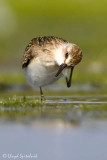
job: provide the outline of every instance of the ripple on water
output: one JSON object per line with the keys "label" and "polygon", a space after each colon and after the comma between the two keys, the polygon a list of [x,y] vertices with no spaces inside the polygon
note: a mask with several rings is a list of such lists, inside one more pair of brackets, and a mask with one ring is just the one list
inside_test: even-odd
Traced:
{"label": "ripple on water", "polygon": [[106,104],[107,102],[107,95],[103,95],[99,96],[101,95],[95,96],[96,95],[92,95],[90,96],[60,96],[56,97],[58,96],[51,97],[47,97],[48,100],[46,100],[46,103],[61,103],[65,104],[63,103],[68,104],[66,103],[71,104],[69,103],[74,104]]}

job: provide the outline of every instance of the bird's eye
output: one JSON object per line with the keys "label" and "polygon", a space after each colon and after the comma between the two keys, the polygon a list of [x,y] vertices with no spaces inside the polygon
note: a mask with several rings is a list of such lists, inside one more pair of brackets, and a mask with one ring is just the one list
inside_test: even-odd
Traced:
{"label": "bird's eye", "polygon": [[68,51],[65,55],[66,58],[68,58],[68,54],[69,56]]}

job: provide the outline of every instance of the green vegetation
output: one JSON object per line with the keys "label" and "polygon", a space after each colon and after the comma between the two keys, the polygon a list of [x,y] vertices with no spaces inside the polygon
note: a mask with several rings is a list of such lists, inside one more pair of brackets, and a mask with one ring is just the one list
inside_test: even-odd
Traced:
{"label": "green vegetation", "polygon": [[18,107],[22,106],[21,107],[31,106],[31,107],[35,106],[42,105],[41,101],[40,103],[38,99],[33,98],[19,97],[14,96],[14,97],[5,98],[1,98],[0,101],[0,105],[5,106]]}
{"label": "green vegetation", "polygon": [[[7,106],[12,107],[24,107],[22,108],[31,107],[41,107],[45,105],[48,107],[46,108],[54,106],[55,108],[59,106],[60,107],[64,108],[66,104],[67,107],[72,106],[75,104],[78,104],[79,101],[80,103],[78,107],[83,109],[87,108],[85,109],[91,109],[91,108],[93,109],[91,105],[90,104],[90,108],[87,104],[82,106],[80,105],[83,104],[83,102],[93,102],[92,104],[96,103],[96,100],[92,100],[97,98],[95,96],[89,97],[91,96],[85,96],[87,97],[83,96],[82,97],[76,96],[78,97],[74,96],[70,96],[63,98],[65,97],[52,97],[54,98],[47,97],[47,100],[45,102],[41,102],[40,100],[41,99],[34,96],[30,97],[32,96],[25,96],[21,97],[17,96],[15,96],[6,98],[1,97],[0,100],[0,106],[9,107]],[[99,97],[99,100],[98,98],[97,103],[102,102],[102,105],[105,101],[105,98],[101,97]],[[105,108],[106,110],[107,108],[107,104]],[[98,109],[100,108],[105,109],[101,107],[100,107]],[[68,102],[71,101],[71,103]],[[63,105],[64,103],[64,107]]]}
{"label": "green vegetation", "polygon": [[[0,115],[3,116],[11,117],[16,118],[22,116],[20,117],[27,116],[44,116],[48,117],[50,116],[56,118],[61,116],[62,117],[68,116],[67,115],[68,112],[71,112],[71,116],[73,111],[74,113],[74,111],[78,113],[78,111],[80,111],[85,114],[93,117],[93,116],[97,118],[104,117],[106,118],[107,116],[106,112],[107,110],[107,105],[103,103],[101,104],[83,104],[81,101],[78,105],[76,102],[74,103],[67,103],[66,101],[63,103],[59,103],[60,99],[54,99],[52,100],[56,103],[51,102],[47,102],[41,103],[39,99],[34,97],[22,97],[12,96],[14,97],[6,98],[0,98]],[[73,96],[72,100],[75,101],[75,98]],[[80,97],[79,100],[82,100]]]}

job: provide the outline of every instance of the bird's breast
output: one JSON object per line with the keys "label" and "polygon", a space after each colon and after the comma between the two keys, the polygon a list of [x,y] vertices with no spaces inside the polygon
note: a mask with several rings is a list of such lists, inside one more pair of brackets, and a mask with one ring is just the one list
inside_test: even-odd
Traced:
{"label": "bird's breast", "polygon": [[46,63],[45,64],[37,61],[33,61],[33,62],[29,64],[29,66],[25,69],[24,73],[25,71],[25,76],[26,76],[28,81],[33,87],[37,87],[38,85],[38,87],[43,86],[50,84],[59,79],[62,75],[61,73],[58,77],[55,77],[56,74],[58,70],[58,66],[54,64],[53,66],[52,63],[49,61]]}

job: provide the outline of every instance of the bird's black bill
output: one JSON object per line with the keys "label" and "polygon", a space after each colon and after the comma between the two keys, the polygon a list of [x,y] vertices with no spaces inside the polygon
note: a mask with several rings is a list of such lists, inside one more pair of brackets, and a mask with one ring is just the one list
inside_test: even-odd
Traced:
{"label": "bird's black bill", "polygon": [[71,70],[69,80],[68,80],[67,76],[66,79],[67,87],[70,87],[71,85],[72,75],[74,67],[73,65],[71,68]]}
{"label": "bird's black bill", "polygon": [[63,64],[65,63],[61,64],[57,73],[55,76],[55,77],[59,76],[59,75],[62,71],[63,69],[67,67],[67,64]]}

